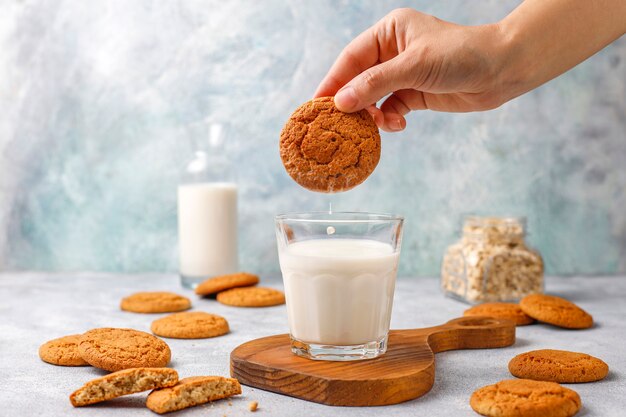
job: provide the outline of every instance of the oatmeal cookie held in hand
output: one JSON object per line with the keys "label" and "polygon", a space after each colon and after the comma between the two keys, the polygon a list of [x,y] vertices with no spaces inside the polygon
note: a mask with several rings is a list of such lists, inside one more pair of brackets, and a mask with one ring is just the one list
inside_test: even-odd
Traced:
{"label": "oatmeal cookie held in hand", "polygon": [[307,102],[294,111],[281,132],[280,141],[280,155],[287,172],[298,184],[310,190],[329,193],[346,191],[362,183],[374,170],[380,159],[381,144],[378,129],[370,114],[365,110],[352,113],[343,113],[336,108],[332,97],[321,97]]}

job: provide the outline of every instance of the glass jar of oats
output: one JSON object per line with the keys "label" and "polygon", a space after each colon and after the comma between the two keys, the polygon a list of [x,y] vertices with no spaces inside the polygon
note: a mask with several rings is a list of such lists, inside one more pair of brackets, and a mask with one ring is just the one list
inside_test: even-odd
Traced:
{"label": "glass jar of oats", "polygon": [[526,219],[518,217],[489,217],[469,216],[464,219],[461,239],[447,249],[443,259],[441,277],[441,286],[446,295],[473,304],[497,301],[517,301],[529,293],[543,293],[543,261],[539,253],[531,248],[525,243],[526,227]]}

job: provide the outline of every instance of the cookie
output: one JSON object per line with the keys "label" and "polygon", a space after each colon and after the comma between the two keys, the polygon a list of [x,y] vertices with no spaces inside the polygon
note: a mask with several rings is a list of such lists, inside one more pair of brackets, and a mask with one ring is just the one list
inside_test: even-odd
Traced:
{"label": "cookie", "polygon": [[601,360],[590,355],[582,353],[559,350],[544,349],[532,351],[520,354],[516,356],[510,361],[508,366],[511,374],[519,378],[566,383],[576,383],[591,382],[601,380],[608,374],[609,368],[607,364]]}
{"label": "cookie", "polygon": [[493,302],[491,303],[485,303],[474,306],[464,311],[464,316],[484,316],[513,321],[517,326],[521,326],[530,324],[534,322],[532,318],[523,312],[517,304],[498,302]]}
{"label": "cookie", "polygon": [[92,366],[110,371],[118,371],[123,369],[143,367],[164,367],[169,363],[171,356],[170,348],[164,341],[150,334],[132,329],[114,328],[98,328],[89,331],[80,336],[78,347],[80,356]]}
{"label": "cookie", "polygon": [[237,379],[214,376],[198,376],[185,378],[179,381],[175,386],[168,388],[156,390],[149,394],[145,405],[151,410],[159,414],[161,414],[186,408],[229,397],[235,395],[241,394],[241,387]]}
{"label": "cookie", "polygon": [[162,313],[183,311],[191,308],[191,303],[189,299],[183,296],[169,292],[138,292],[122,299],[121,304],[121,309],[125,311],[140,313]]}
{"label": "cookie", "polygon": [[40,346],[39,351],[40,358],[44,361],[51,364],[63,366],[84,366],[89,365],[81,356],[78,350],[78,343],[80,335],[70,335],[51,340]]}
{"label": "cookie", "polygon": [[348,190],[362,183],[374,170],[380,160],[381,143],[378,129],[371,115],[365,110],[352,113],[343,113],[336,108],[332,97],[322,97],[308,101],[295,110],[282,130],[279,145],[281,159],[289,175],[300,185],[312,191],[327,192],[339,192]]}
{"label": "cookie", "polygon": [[217,296],[217,301],[223,304],[241,307],[262,307],[278,305],[286,303],[284,293],[276,289],[260,287],[245,287],[243,288],[237,288],[221,292]]}
{"label": "cookie", "polygon": [[229,326],[227,321],[221,316],[202,312],[184,312],[170,315],[154,321],[151,326],[152,332],[159,336],[171,338],[189,339],[208,338],[224,335],[229,332]]}
{"label": "cookie", "polygon": [[553,382],[538,381],[523,379],[504,380],[492,385],[483,387],[475,391],[470,398],[470,404],[473,410],[485,416],[496,417],[569,417],[575,415],[582,405],[579,395],[574,391]]}
{"label": "cookie", "polygon": [[178,382],[178,374],[175,370],[168,368],[133,368],[115,372],[90,381],[70,395],[70,401],[74,407],[79,407],[104,401],[125,395],[160,388],[170,387],[174,385]]}
{"label": "cookie", "polygon": [[233,288],[251,286],[256,285],[259,281],[259,277],[253,274],[242,272],[238,273],[213,277],[201,282],[195,289],[196,294],[201,295],[206,295],[215,294],[222,291]]}
{"label": "cookie", "polygon": [[593,317],[576,305],[569,301],[559,297],[540,294],[532,294],[523,298],[519,304],[524,313],[539,321],[565,328],[574,329],[579,329],[590,328],[593,324]]}

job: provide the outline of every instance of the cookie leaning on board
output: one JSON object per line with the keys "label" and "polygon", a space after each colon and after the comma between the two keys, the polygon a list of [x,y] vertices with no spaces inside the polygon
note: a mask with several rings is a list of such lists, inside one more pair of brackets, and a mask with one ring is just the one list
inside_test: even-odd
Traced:
{"label": "cookie leaning on board", "polygon": [[518,304],[499,302],[493,302],[489,303],[485,303],[474,306],[464,311],[463,316],[483,316],[511,320],[518,326],[522,326],[534,323],[534,319],[522,311]]}

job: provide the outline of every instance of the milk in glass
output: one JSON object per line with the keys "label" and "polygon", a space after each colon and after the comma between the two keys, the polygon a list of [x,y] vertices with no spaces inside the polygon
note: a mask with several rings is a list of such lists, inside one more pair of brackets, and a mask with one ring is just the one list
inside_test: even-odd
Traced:
{"label": "milk in glass", "polygon": [[292,337],[306,343],[342,346],[362,344],[380,340],[386,336],[389,329],[395,283],[400,251],[395,251],[391,245],[379,241],[367,239],[330,238],[326,239],[314,239],[291,243],[280,249],[279,258],[285,288],[289,323]]}

